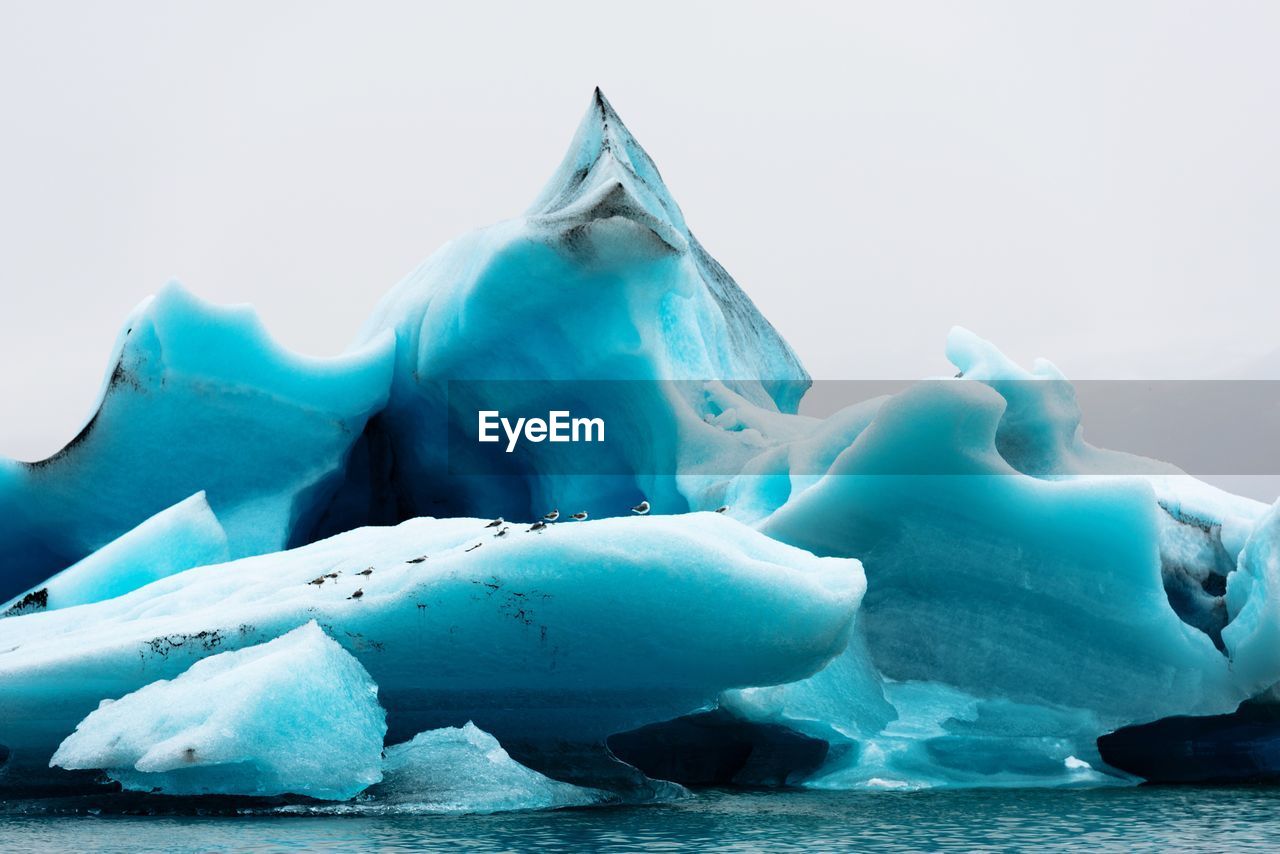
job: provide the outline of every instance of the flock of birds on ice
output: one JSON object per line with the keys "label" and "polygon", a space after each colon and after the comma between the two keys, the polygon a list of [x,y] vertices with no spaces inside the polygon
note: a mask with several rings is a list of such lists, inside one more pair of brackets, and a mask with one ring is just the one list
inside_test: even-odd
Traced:
{"label": "flock of birds on ice", "polygon": [[[540,532],[560,520],[561,514],[558,508],[552,510],[530,526],[527,532]],[[506,536],[511,528],[501,516],[483,526],[487,529],[498,528],[493,537],[498,538]],[[319,576],[308,582],[309,585],[322,586],[329,580],[337,579],[341,570]],[[649,500],[642,500],[639,504],[631,508],[631,513],[642,516],[650,514],[651,506]],[[585,521],[589,515],[584,510],[570,514],[569,518],[575,521]],[[427,559],[426,554],[406,560],[407,564],[419,564]],[[362,588],[357,588],[347,599],[358,600],[364,596]],[[371,566],[355,574],[366,578],[373,574],[375,568]],[[483,545],[482,540],[466,548],[463,552],[471,552]],[[725,513],[728,509],[727,505],[716,508],[715,513]]]}

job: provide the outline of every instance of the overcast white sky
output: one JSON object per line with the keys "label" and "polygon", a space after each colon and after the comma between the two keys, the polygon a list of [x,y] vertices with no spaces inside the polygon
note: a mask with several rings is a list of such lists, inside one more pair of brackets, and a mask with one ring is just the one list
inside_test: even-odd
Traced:
{"label": "overcast white sky", "polygon": [[1023,361],[1044,354],[1074,377],[1201,377],[1262,357],[1280,344],[1280,4],[1267,2],[743,3],[29,2],[2,1],[0,25],[0,454],[37,459],[70,439],[94,400],[119,323],[136,303],[172,277],[216,302],[253,302],[284,344],[321,356],[343,350],[381,293],[451,236],[520,213],[556,165],[597,83],[655,159],[699,239],[728,268],[819,378],[905,377],[946,372],[942,342],[950,324],[965,324]]}

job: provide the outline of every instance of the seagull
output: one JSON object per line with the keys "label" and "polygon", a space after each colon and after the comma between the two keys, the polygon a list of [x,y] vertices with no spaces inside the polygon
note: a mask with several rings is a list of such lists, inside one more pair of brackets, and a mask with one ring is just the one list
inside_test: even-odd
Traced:
{"label": "seagull", "polygon": [[505,523],[502,517],[498,517],[498,518],[492,521],[485,526],[487,528],[492,528],[500,526]]}
{"label": "seagull", "polygon": [[364,570],[358,573],[358,575],[365,576],[369,576],[373,573],[374,569],[373,567],[369,567]]}
{"label": "seagull", "polygon": [[309,585],[319,586],[324,584],[326,579],[323,575],[308,582]]}
{"label": "seagull", "polygon": [[543,519],[549,522],[554,522],[558,520],[560,513],[558,509],[554,509],[549,513],[544,515]]}
{"label": "seagull", "polygon": [[542,521],[537,521],[527,530],[533,532],[540,531],[546,528],[547,524]]}
{"label": "seagull", "polygon": [[638,515],[647,515],[650,511],[650,504],[647,500],[643,500],[637,505],[631,509],[631,512]]}
{"label": "seagull", "polygon": [[417,564],[425,561],[428,558],[425,555],[413,558],[406,561],[406,563],[411,564]]}
{"label": "seagull", "polygon": [[727,505],[722,505],[713,512],[720,513],[725,513],[729,509]]}
{"label": "seagull", "polygon": [[576,521],[585,521],[588,517],[588,513],[584,511],[581,511],[571,514],[571,518]]}
{"label": "seagull", "polygon": [[325,578],[335,579],[339,576],[340,572],[333,572],[325,575]]}
{"label": "seagull", "polygon": [[466,552],[470,552],[474,550],[479,548],[483,543],[477,543],[472,546],[464,550]]}
{"label": "seagull", "polygon": [[502,537],[506,535],[509,530],[509,527],[504,527],[494,534],[494,537]]}
{"label": "seagull", "polygon": [[358,589],[352,594],[347,598],[353,600],[361,598],[363,595],[362,589]]}

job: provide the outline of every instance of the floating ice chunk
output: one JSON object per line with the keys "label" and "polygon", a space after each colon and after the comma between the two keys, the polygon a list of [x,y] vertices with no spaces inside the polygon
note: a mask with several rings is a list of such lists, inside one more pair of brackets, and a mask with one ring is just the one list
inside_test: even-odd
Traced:
{"label": "floating ice chunk", "polygon": [[0,738],[12,750],[10,782],[23,779],[14,766],[43,764],[59,742],[104,696],[121,696],[157,679],[173,678],[199,658],[274,638],[314,618],[368,669],[391,716],[393,740],[471,720],[493,735],[520,761],[561,780],[584,768],[582,756],[602,750],[608,735],[697,711],[729,688],[790,682],[811,675],[844,649],[864,584],[858,561],[820,558],[770,539],[719,513],[702,513],[673,517],[635,517],[553,525],[538,533],[520,528],[496,539],[484,519],[417,519],[393,528],[364,528],[296,550],[188,570],[115,599],[55,612],[0,620]]}
{"label": "floating ice chunk", "polygon": [[213,794],[263,796],[289,793],[333,800],[349,799],[381,778],[381,753],[386,726],[384,713],[377,700],[377,688],[363,667],[312,621],[273,641],[203,659],[172,680],[159,680],[116,700],[105,700],[61,744],[49,764],[70,769],[103,769],[127,789],[175,795]]}
{"label": "floating ice chunk", "polygon": [[138,307],[121,331],[95,412],[76,438],[49,459],[29,464],[0,461],[0,597],[10,598],[112,541],[156,513],[202,489],[226,532],[232,556],[262,553],[306,541],[339,477],[346,455],[368,419],[387,399],[395,343],[389,334],[373,337],[362,350],[329,360],[298,356],[273,343],[250,307],[218,307],[200,301],[174,283]]}
{"label": "floating ice chunk", "polygon": [[460,728],[443,728],[420,733],[410,741],[387,748],[382,781],[369,791],[373,809],[395,812],[489,813],[513,810],[528,810],[591,805],[611,800],[606,793],[553,780],[516,762],[495,738],[469,722]]}
{"label": "floating ice chunk", "polygon": [[0,617],[43,610],[53,610],[113,598],[141,587],[155,580],[198,566],[224,562],[230,558],[226,534],[207,503],[204,492],[200,492],[157,514],[122,536],[32,590],[0,606]]}

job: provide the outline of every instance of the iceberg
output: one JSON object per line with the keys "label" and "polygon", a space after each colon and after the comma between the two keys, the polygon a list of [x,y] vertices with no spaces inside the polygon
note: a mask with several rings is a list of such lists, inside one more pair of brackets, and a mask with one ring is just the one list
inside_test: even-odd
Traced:
{"label": "iceberg", "polygon": [[[167,792],[281,792],[347,800],[384,772],[386,781],[328,810],[481,811],[662,798],[687,785],[778,785],[875,790],[941,787],[1127,785],[1142,779],[1259,779],[1280,773],[1273,749],[1280,670],[1280,510],[1212,488],[1170,464],[1088,443],[1076,387],[1047,360],[1025,369],[969,330],[952,329],[945,348],[958,373],[860,401],[821,419],[798,413],[811,379],[784,340],[697,241],[652,160],[597,90],[562,164],[525,214],[450,242],[386,294],[349,351],[332,359],[303,358],[277,347],[248,308],[213,307],[171,284],[126,321],[95,415],[66,449],[39,463],[0,462],[0,762],[0,791],[85,784],[63,768],[104,769],[124,785]],[[268,674],[305,646],[348,676],[325,690],[376,685],[386,725],[360,720],[359,763],[323,740],[330,729],[269,728],[275,713],[249,674]],[[609,440],[590,450],[529,440],[515,454],[466,441],[484,410],[520,413],[572,410],[607,421]],[[276,750],[331,756],[332,778],[286,767]],[[210,728],[215,717],[237,720],[235,738]],[[1173,750],[1195,750],[1194,768],[1168,760]],[[372,743],[388,749],[386,763],[366,763]],[[203,761],[173,766],[177,746]],[[169,697],[187,717],[160,714]]]}
{"label": "iceberg", "polygon": [[319,799],[346,800],[380,780],[385,717],[377,699],[377,688],[361,665],[311,621],[270,642],[203,658],[171,680],[157,680],[116,700],[106,699],[78,725],[53,754],[49,764],[69,769],[103,769],[126,789],[175,795],[217,794],[251,796],[304,795]]}

